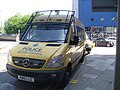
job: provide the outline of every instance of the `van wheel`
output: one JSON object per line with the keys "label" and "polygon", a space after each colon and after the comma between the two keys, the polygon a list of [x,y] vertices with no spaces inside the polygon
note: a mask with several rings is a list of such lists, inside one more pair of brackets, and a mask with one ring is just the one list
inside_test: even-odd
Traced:
{"label": "van wheel", "polygon": [[71,78],[71,67],[69,66],[67,66],[64,76],[62,82],[62,84],[67,85],[69,82]]}
{"label": "van wheel", "polygon": [[81,59],[80,58],[79,63],[83,63],[84,62],[85,52],[84,50],[84,52]]}
{"label": "van wheel", "polygon": [[91,51],[87,51],[88,53],[89,55]]}

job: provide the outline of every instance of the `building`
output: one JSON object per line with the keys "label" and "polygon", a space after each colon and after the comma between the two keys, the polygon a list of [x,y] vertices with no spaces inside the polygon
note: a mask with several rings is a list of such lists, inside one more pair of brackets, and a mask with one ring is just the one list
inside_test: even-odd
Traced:
{"label": "building", "polygon": [[86,30],[89,34],[93,34],[90,36],[95,37],[101,37],[116,36],[116,32],[117,20],[117,0],[73,0],[73,11],[74,9],[76,11],[76,15],[84,24],[86,28]]}

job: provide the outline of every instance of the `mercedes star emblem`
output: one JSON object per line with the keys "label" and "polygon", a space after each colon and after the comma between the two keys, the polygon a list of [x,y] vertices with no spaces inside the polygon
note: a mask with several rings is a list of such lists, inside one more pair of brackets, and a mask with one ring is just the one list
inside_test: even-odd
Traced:
{"label": "mercedes star emblem", "polygon": [[24,59],[23,62],[22,62],[24,67],[28,67],[30,63],[29,59]]}

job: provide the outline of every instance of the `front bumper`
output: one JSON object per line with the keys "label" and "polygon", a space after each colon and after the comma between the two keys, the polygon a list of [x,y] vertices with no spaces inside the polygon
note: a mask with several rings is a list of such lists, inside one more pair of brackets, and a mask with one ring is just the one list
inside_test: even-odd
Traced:
{"label": "front bumper", "polygon": [[26,70],[14,67],[14,66],[7,64],[6,63],[6,67],[9,74],[17,78],[18,78],[18,75],[20,75],[34,78],[34,81],[37,82],[60,82],[63,78],[65,72],[65,68],[63,68],[59,70]]}

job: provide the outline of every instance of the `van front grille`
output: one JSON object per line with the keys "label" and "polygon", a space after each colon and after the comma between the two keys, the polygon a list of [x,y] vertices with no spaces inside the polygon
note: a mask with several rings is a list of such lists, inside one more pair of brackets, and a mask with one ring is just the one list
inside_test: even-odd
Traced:
{"label": "van front grille", "polygon": [[36,59],[28,58],[14,57],[12,58],[14,65],[27,68],[42,68],[45,63],[45,60]]}

